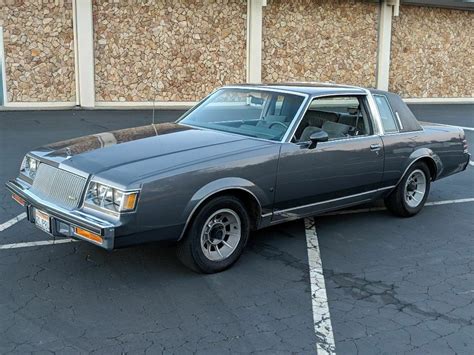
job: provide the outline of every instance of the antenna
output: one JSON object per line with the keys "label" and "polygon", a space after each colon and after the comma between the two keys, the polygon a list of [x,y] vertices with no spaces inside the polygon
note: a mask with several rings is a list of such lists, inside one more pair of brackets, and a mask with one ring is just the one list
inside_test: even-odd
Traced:
{"label": "antenna", "polygon": [[156,74],[157,70],[155,70],[152,86],[153,90],[153,100],[152,117],[152,123],[154,127],[155,121],[155,104],[157,92],[156,81]]}
{"label": "antenna", "polygon": [[155,96],[153,99],[152,117],[152,123],[154,126],[155,122]]}

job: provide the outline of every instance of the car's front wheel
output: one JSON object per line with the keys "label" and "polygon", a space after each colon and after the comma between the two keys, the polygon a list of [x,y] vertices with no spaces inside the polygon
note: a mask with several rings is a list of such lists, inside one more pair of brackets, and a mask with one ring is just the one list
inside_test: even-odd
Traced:
{"label": "car's front wheel", "polygon": [[385,200],[386,207],[393,213],[402,217],[410,217],[416,215],[424,206],[429,193],[431,178],[429,169],[425,163],[421,162],[414,164],[407,172],[393,192]]}
{"label": "car's front wheel", "polygon": [[192,222],[188,227],[185,235],[182,240],[178,243],[177,252],[179,259],[188,267],[198,272],[209,273],[214,273],[222,271],[228,268],[237,261],[243,251],[249,236],[250,224],[249,216],[244,206],[240,200],[232,196],[220,196],[206,203],[197,213],[193,218]]}

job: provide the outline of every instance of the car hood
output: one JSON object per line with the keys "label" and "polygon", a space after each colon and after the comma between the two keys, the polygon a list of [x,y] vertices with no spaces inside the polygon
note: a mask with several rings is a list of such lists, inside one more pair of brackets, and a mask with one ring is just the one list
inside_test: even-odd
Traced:
{"label": "car hood", "polygon": [[[31,152],[42,160],[51,163],[89,174],[98,175],[107,171],[120,171],[120,167],[126,167],[135,162],[134,166],[141,166],[141,171],[122,170],[123,176],[117,178],[120,184],[126,185],[127,181],[146,174],[173,167],[194,160],[211,159],[217,155],[226,155],[238,150],[252,148],[273,143],[227,133],[190,127],[174,123],[164,123],[119,130],[81,137],[55,143],[44,146]],[[153,164],[136,164],[136,163],[153,160]],[[146,171],[142,168],[147,165]]]}

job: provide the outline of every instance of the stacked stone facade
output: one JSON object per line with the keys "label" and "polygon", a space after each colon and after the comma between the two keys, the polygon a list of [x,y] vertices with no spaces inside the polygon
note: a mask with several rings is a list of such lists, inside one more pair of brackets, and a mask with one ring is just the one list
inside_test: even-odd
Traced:
{"label": "stacked stone facade", "polygon": [[[245,0],[92,0],[95,90],[96,102],[181,102],[196,101],[221,85],[246,82],[247,74],[247,18],[248,4]],[[379,2],[365,0],[267,0],[267,6],[263,7],[262,82],[308,81],[326,81],[373,87],[376,83],[379,15]],[[474,12],[402,4],[399,17],[393,17],[390,77],[390,90],[411,98],[440,97],[474,98]],[[3,30],[7,95],[7,103],[38,102],[59,102],[74,103],[76,95],[74,37],[72,0],[0,0],[0,26]]]}
{"label": "stacked stone facade", "polygon": [[377,52],[378,4],[361,0],[268,0],[268,5],[264,8],[262,80],[267,82],[284,81],[325,81],[366,86],[375,86]]}
{"label": "stacked stone facade", "polygon": [[38,102],[75,101],[74,51],[72,9],[72,4],[70,0],[0,0],[0,25],[3,29],[7,94],[7,102]]}
{"label": "stacked stone facade", "polygon": [[427,7],[409,6],[402,6],[399,17],[394,18],[392,33],[391,70],[389,82],[390,89],[406,97],[422,98],[427,97],[474,97],[474,12]]}
{"label": "stacked stone facade", "polygon": [[97,101],[193,101],[201,98],[217,87],[225,84],[246,82],[246,39],[247,5],[244,0],[165,0],[147,1],[121,2],[98,0],[94,4],[96,97]]}

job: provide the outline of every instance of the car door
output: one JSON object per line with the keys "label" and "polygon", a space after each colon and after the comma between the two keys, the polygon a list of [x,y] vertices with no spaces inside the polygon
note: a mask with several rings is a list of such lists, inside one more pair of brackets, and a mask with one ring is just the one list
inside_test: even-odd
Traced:
{"label": "car door", "polygon": [[[329,98],[315,99],[302,119],[292,142],[282,144],[278,169],[275,196],[273,221],[295,217],[296,218],[369,200],[376,195],[382,180],[384,164],[383,144],[381,138],[374,133],[374,125],[368,107],[365,96],[339,96]],[[303,140],[304,131],[321,124],[321,129],[331,132],[328,142],[320,142],[313,148]],[[349,130],[345,126],[351,126]]]}

